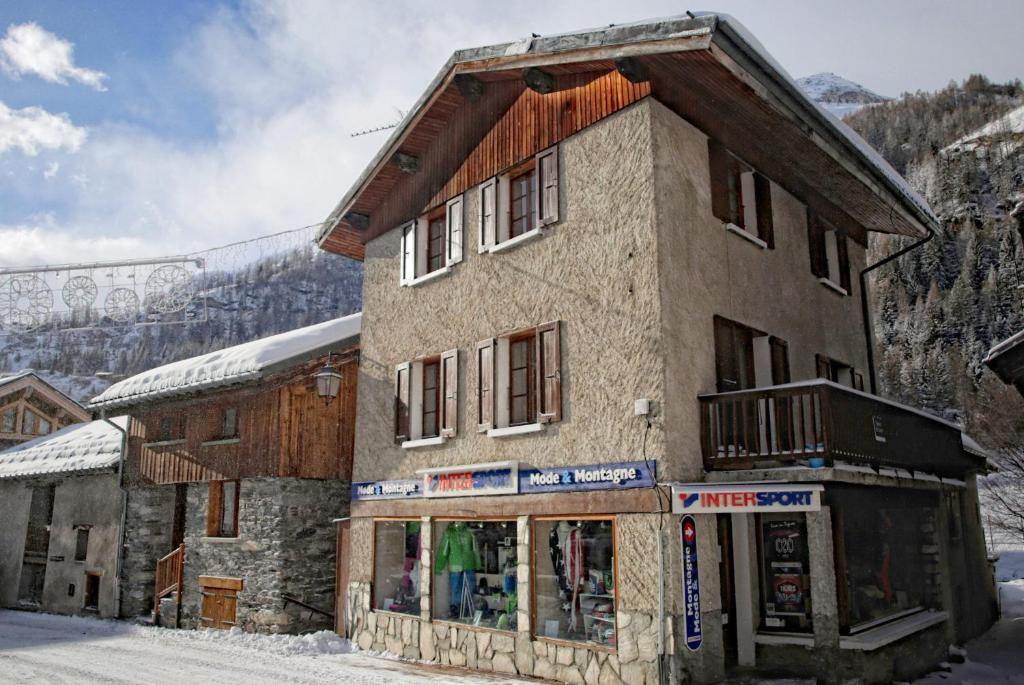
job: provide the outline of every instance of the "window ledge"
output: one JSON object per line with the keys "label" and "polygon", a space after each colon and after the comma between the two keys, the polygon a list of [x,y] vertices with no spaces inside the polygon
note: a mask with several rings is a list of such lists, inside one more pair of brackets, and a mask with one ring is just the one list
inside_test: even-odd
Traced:
{"label": "window ledge", "polygon": [[767,249],[768,247],[767,243],[763,240],[744,229],[728,221],[725,225],[726,230],[741,237],[762,249]]}
{"label": "window ledge", "polygon": [[830,289],[844,296],[850,295],[846,289],[835,283],[831,279],[824,277],[819,277],[818,282]]}
{"label": "window ledge", "polygon": [[183,438],[179,439],[166,440],[144,443],[141,446],[145,448],[180,445],[183,444],[187,441]]}
{"label": "window ledge", "polygon": [[422,447],[443,445],[446,442],[447,438],[443,436],[438,436],[432,437],[405,441],[401,443],[401,449],[412,449]]}
{"label": "window ledge", "polygon": [[236,437],[234,438],[226,438],[207,441],[202,442],[201,445],[203,447],[211,446],[232,444],[236,444],[240,442],[240,438]]}
{"label": "window ledge", "polygon": [[542,228],[537,227],[520,235],[492,246],[487,251],[491,253],[497,253],[512,249],[521,244],[537,238],[542,235]]}
{"label": "window ledge", "polygon": [[416,287],[445,276],[451,273],[452,269],[451,265],[446,265],[446,266],[426,274],[405,282],[404,285],[411,287]]}
{"label": "window ledge", "polygon": [[205,536],[200,538],[201,543],[229,544],[238,543],[242,540],[240,537],[218,537]]}
{"label": "window ledge", "polygon": [[487,429],[487,437],[507,437],[544,431],[545,425],[540,423],[529,424],[489,429]]}
{"label": "window ledge", "polygon": [[789,633],[757,633],[755,636],[755,643],[767,645],[796,645],[814,648],[814,639],[813,635],[809,635]]}
{"label": "window ledge", "polygon": [[912,615],[877,627],[852,636],[844,636],[840,638],[840,648],[849,650],[872,651],[916,633],[946,621],[948,617],[947,613],[942,611],[923,611]]}

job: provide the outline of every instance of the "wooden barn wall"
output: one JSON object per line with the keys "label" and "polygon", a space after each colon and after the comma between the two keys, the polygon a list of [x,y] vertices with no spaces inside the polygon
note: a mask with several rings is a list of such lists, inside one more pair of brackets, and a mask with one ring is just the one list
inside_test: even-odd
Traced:
{"label": "wooden barn wall", "polygon": [[[351,476],[356,392],[357,364],[353,358],[340,366],[343,378],[340,396],[328,405],[317,396],[312,375],[326,360],[320,359],[252,387],[222,391],[207,397],[156,403],[134,413],[129,438],[128,476],[131,482],[160,484],[259,477],[288,477],[349,480]],[[225,444],[202,444],[220,439],[223,410],[234,406],[238,413],[238,442]],[[173,437],[183,437],[183,443],[160,445],[145,444],[159,441],[161,420],[171,416],[178,430]]]}

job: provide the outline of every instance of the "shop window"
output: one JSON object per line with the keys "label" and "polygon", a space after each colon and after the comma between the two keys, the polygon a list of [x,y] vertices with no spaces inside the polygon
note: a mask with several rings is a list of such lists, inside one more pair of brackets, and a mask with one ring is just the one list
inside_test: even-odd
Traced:
{"label": "shop window", "polygon": [[764,514],[759,517],[759,540],[762,610],[761,630],[806,633],[812,632],[809,555],[805,517],[801,514]]}
{"label": "shop window", "polygon": [[517,586],[517,527],[515,521],[452,521],[435,523],[433,537],[434,581],[432,589],[433,608],[432,615],[436,619],[502,630],[516,630]]}
{"label": "shop window", "polygon": [[614,520],[552,520],[542,519],[534,521],[534,632],[539,637],[583,642],[616,647],[616,589]]}
{"label": "shop window", "polygon": [[207,537],[237,537],[239,530],[239,481],[210,481],[209,490],[207,520]]}
{"label": "shop window", "polygon": [[89,536],[89,526],[82,526],[77,528],[76,535],[76,546],[74,558],[75,561],[85,561],[87,557]]}
{"label": "shop window", "polygon": [[901,492],[899,499],[890,494],[859,491],[842,491],[834,495],[842,514],[838,517],[837,551],[840,593],[845,592],[845,602],[840,602],[848,614],[842,622],[851,634],[926,608],[936,603],[929,596],[928,589],[937,587],[938,579],[930,576],[929,568],[938,567],[937,546],[934,517],[934,504],[920,494]]}
{"label": "shop window", "polygon": [[374,593],[374,609],[416,615],[420,614],[420,595],[421,521],[376,521],[375,525],[373,589]]}

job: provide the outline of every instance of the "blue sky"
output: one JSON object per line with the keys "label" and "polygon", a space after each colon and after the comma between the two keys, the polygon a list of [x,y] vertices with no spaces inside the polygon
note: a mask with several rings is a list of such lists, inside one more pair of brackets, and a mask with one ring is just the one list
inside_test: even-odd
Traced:
{"label": "blue sky", "polygon": [[[0,71],[0,264],[27,264],[177,253],[322,221],[387,135],[351,138],[348,133],[391,121],[416,98],[453,49],[522,37],[681,13],[687,5],[663,0],[564,2],[522,0],[516,4],[488,2],[415,2],[357,3],[329,0],[220,2],[188,0],[76,2],[6,0],[0,4],[0,68],[5,64],[4,45],[19,52]],[[940,0],[838,2],[723,0],[710,9],[730,12],[746,24],[794,76],[831,70],[884,94],[935,88],[979,70],[998,80],[1024,76],[1024,52],[1016,34],[1024,23],[1024,1],[996,0],[971,4]]]}

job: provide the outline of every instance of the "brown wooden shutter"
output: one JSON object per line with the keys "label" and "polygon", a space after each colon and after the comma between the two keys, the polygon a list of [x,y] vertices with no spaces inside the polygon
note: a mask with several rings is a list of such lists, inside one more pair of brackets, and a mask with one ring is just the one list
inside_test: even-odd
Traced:
{"label": "brown wooden shutter", "polygon": [[538,325],[536,338],[537,344],[538,390],[538,422],[545,423],[561,420],[561,353],[559,329],[559,321]]}
{"label": "brown wooden shutter", "polygon": [[714,321],[714,333],[716,376],[716,386],[718,392],[729,392],[740,388],[738,367],[732,323],[720,317],[715,316]]}
{"label": "brown wooden shutter", "polygon": [[771,181],[757,172],[754,176],[756,209],[758,237],[766,243],[769,249],[775,249],[774,239],[773,220],[771,194]]}
{"label": "brown wooden shutter", "polygon": [[727,223],[732,221],[732,213],[730,203],[729,182],[730,170],[730,155],[721,144],[709,138],[708,145],[709,152],[710,184],[713,216]]}
{"label": "brown wooden shutter", "polygon": [[396,366],[395,375],[395,439],[398,443],[410,438],[410,380],[411,364],[407,362]]}
{"label": "brown wooden shutter", "polygon": [[770,351],[772,370],[772,384],[777,385],[789,383],[791,379],[790,372],[788,354],[788,344],[783,340],[773,336],[769,338]]}
{"label": "brown wooden shutter", "polygon": [[845,290],[848,295],[852,293],[851,286],[850,269],[848,249],[847,238],[844,234],[837,232],[836,237],[837,257],[840,281],[839,285]]}
{"label": "brown wooden shutter", "polygon": [[816,373],[818,378],[823,378],[831,381],[831,367],[830,360],[826,357],[817,353],[815,356],[816,364]]}
{"label": "brown wooden shutter", "polygon": [[477,344],[477,428],[479,432],[487,431],[494,426],[494,367],[495,341],[493,338],[481,341]]}
{"label": "brown wooden shutter", "polygon": [[478,252],[483,253],[495,244],[497,232],[497,212],[498,208],[497,197],[497,178],[492,178],[480,185],[479,196],[479,217]]}
{"label": "brown wooden shutter", "polygon": [[828,278],[828,268],[824,234],[824,228],[816,216],[813,212],[808,211],[807,218],[808,235],[811,269],[812,274],[819,278]]}
{"label": "brown wooden shutter", "polygon": [[863,391],[864,389],[864,377],[860,372],[852,371],[853,379],[853,385],[856,390]]}
{"label": "brown wooden shutter", "polygon": [[558,147],[556,146],[538,154],[536,158],[536,165],[539,189],[539,199],[538,226],[543,226],[557,222],[559,218],[559,184]]}
{"label": "brown wooden shutter", "polygon": [[222,517],[223,505],[223,481],[209,481],[208,486],[207,530],[207,537],[216,537],[220,535],[220,526]]}
{"label": "brown wooden shutter", "polygon": [[440,435],[444,437],[455,437],[457,431],[458,391],[458,350],[450,350],[441,354],[441,360],[440,364],[442,408]]}

